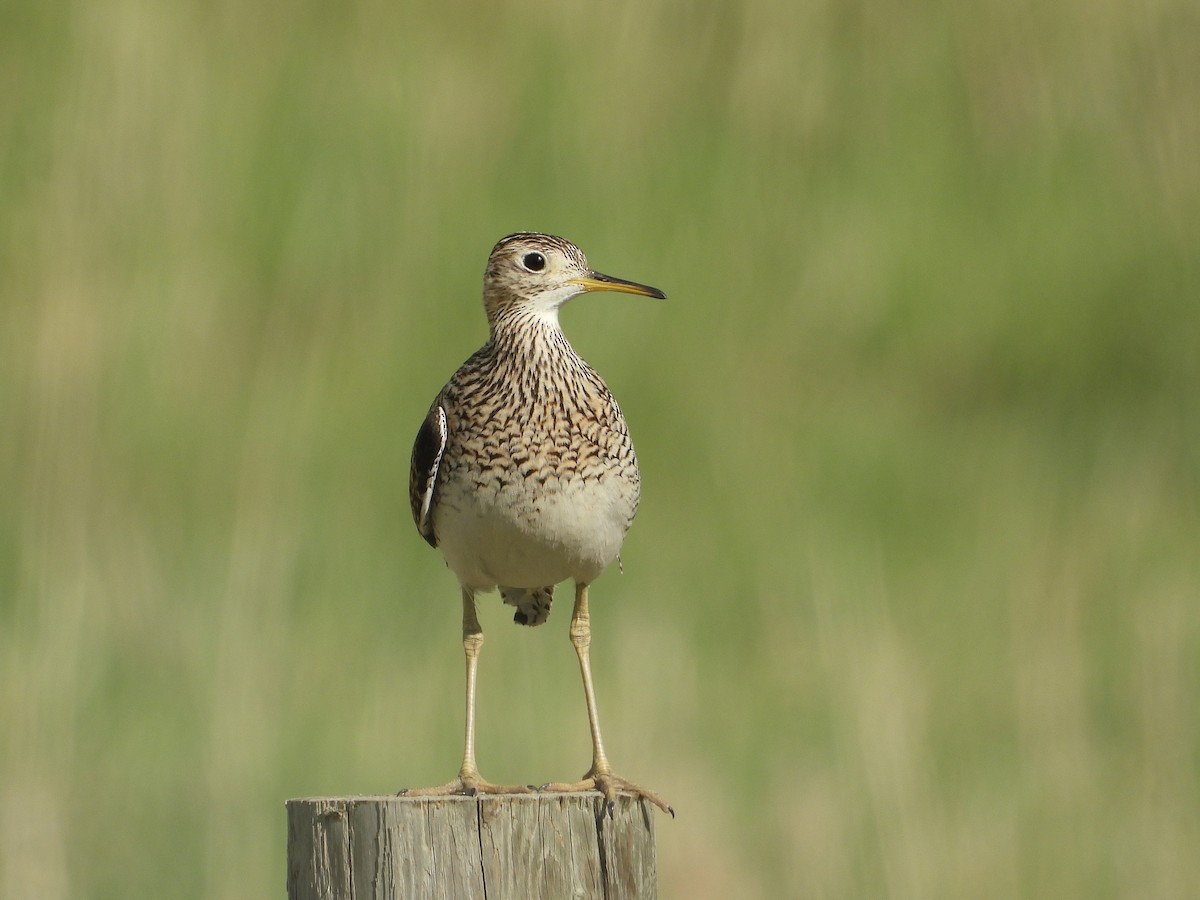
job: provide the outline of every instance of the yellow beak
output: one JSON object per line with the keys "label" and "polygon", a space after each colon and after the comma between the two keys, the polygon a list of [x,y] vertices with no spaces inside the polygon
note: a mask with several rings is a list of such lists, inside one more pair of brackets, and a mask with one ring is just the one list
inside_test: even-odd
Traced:
{"label": "yellow beak", "polygon": [[570,282],[580,285],[585,292],[609,291],[625,293],[661,299],[666,299],[666,295],[656,288],[592,271],[588,276],[570,279]]}

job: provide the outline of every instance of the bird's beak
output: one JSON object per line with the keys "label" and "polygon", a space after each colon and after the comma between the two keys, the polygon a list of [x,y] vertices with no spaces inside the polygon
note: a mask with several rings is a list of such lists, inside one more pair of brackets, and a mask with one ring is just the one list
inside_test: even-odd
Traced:
{"label": "bird's beak", "polygon": [[639,295],[659,299],[666,299],[666,295],[656,288],[592,271],[588,276],[570,279],[570,282],[580,285],[585,292],[609,291]]}

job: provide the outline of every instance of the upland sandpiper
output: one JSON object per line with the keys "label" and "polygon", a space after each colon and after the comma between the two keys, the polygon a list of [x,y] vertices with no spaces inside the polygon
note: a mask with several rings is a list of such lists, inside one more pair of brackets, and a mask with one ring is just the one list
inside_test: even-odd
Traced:
{"label": "upland sandpiper", "polygon": [[546,234],[518,233],[503,238],[491,251],[484,277],[483,301],[490,331],[488,342],[464,363],[436,397],[417,435],[411,460],[410,501],[417,528],[426,541],[440,551],[461,585],[463,643],[466,659],[466,716],[463,760],[457,778],[443,786],[406,791],[410,795],[528,792],[528,786],[490,784],[480,776],[475,759],[475,703],[477,670],[483,635],[476,613],[475,593],[499,589],[504,602],[515,607],[514,622],[529,626],[542,625],[549,616],[555,584],[573,579],[576,593],[569,632],[578,657],[591,733],[593,764],[579,782],[544,784],[544,789],[562,791],[600,790],[610,813],[618,790],[644,797],[673,815],[673,811],[658,795],[615,775],[604,751],[590,669],[589,585],[616,559],[639,503],[640,475],[625,418],[603,379],[571,348],[560,327],[557,311],[566,301],[584,292],[614,291],[666,299],[658,289],[594,272],[574,243]]}

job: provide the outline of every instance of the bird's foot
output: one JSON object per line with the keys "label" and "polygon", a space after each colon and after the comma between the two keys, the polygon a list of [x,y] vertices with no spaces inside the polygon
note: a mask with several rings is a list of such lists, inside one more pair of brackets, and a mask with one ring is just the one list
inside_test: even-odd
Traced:
{"label": "bird's foot", "polygon": [[649,801],[674,819],[675,813],[672,807],[657,793],[633,783],[609,771],[597,772],[593,766],[579,782],[559,783],[547,783],[540,788],[544,791],[569,792],[599,791],[605,798],[605,813],[611,817],[614,811],[617,792],[624,792]]}
{"label": "bird's foot", "polygon": [[409,797],[428,797],[458,795],[473,796],[480,794],[515,794],[536,792],[537,788],[531,785],[503,785],[490,783],[475,773],[460,773],[460,775],[448,783],[434,787],[417,788],[400,790],[397,795]]}

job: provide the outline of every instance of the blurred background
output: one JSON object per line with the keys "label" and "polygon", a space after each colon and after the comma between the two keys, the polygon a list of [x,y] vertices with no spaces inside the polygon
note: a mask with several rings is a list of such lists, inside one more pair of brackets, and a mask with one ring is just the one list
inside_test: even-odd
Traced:
{"label": "blurred background", "polygon": [[[1200,885],[1200,604],[1200,12],[1193,0],[936,3],[856,2],[382,3],[0,2],[0,894],[7,898],[282,896],[287,797],[385,792],[450,779],[461,754],[462,666],[457,585],[411,524],[406,496],[410,443],[434,393],[487,335],[479,298],[486,253],[502,234],[531,228],[577,241],[597,269],[664,288],[666,303],[612,295],[577,300],[562,315],[568,337],[614,388],[636,437],[645,488],[623,561],[593,588],[594,668],[607,746],[618,772],[662,791],[679,815],[657,820],[663,897],[1184,897]],[[590,762],[587,726],[563,600],[545,628],[520,629],[495,595],[484,597],[478,759],[487,778],[521,783],[578,777]]]}

